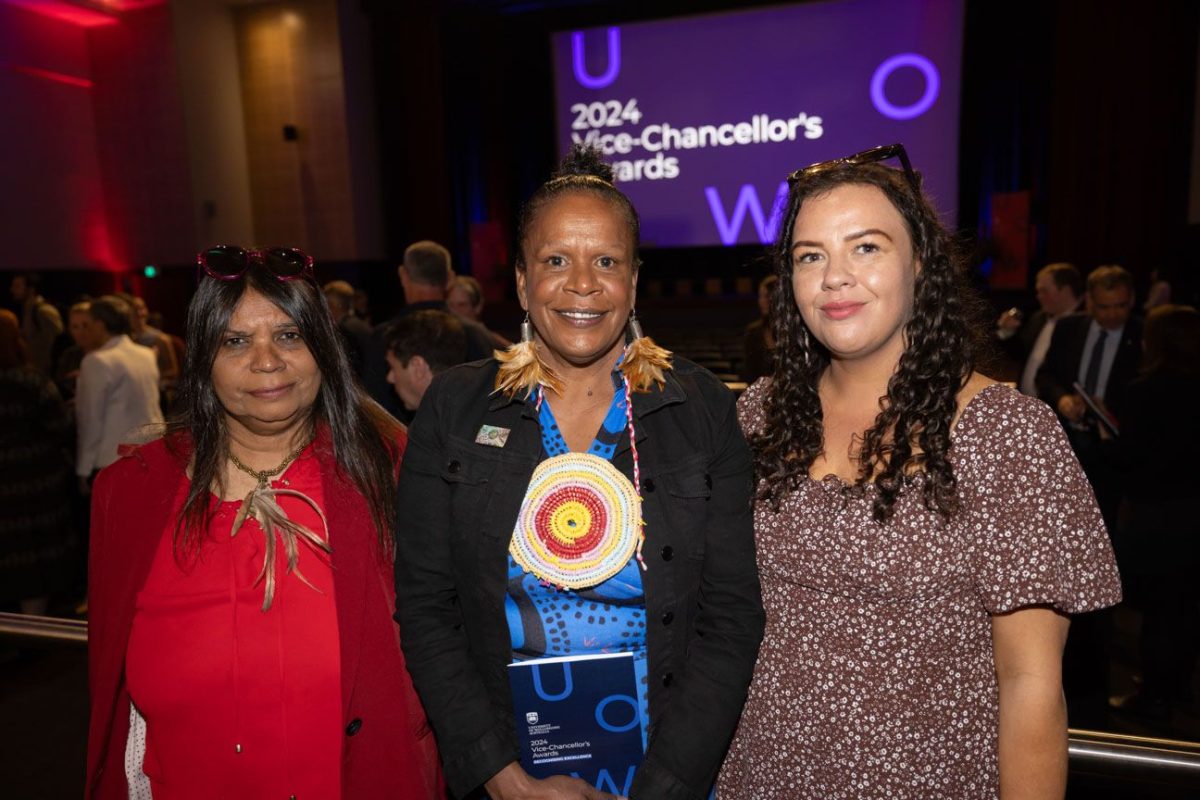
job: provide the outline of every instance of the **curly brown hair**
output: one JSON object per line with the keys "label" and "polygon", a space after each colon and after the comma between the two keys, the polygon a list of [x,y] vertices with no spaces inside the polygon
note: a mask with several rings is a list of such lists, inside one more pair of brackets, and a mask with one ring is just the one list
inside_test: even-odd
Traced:
{"label": "curly brown hair", "polygon": [[774,376],[764,398],[765,428],[751,437],[758,477],[764,481],[758,497],[777,508],[782,495],[796,489],[824,448],[824,424],[817,382],[830,362],[830,353],[810,334],[797,308],[792,281],[792,237],[795,220],[805,201],[847,184],[874,186],[882,192],[903,218],[921,268],[915,283],[912,313],[904,328],[905,350],[892,376],[874,424],[862,437],[858,478],[846,491],[860,494],[870,482],[874,484],[873,516],[881,524],[892,517],[897,498],[919,476],[925,505],[948,518],[958,507],[957,482],[949,457],[958,394],[975,367],[983,326],[975,325],[980,301],[967,281],[958,250],[926,196],[914,190],[901,171],[875,164],[848,164],[802,176],[791,187],[773,254],[779,279],[772,312],[777,347]]}

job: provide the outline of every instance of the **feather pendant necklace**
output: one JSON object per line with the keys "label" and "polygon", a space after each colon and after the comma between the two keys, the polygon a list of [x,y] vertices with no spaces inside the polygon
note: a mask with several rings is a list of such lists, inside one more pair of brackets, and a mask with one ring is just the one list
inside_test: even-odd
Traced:
{"label": "feather pendant necklace", "polygon": [[[257,483],[242,502],[235,517],[230,535],[234,538],[248,518],[252,517],[258,521],[264,535],[264,564],[254,583],[265,583],[262,611],[267,611],[272,606],[276,585],[276,571],[277,535],[282,544],[287,560],[287,574],[293,574],[309,587],[319,591],[298,569],[299,541],[318,551],[329,554],[331,550],[327,520],[319,506],[305,494],[291,489],[279,489],[270,487],[270,479],[279,475],[300,455],[310,442],[295,449],[275,469],[258,471],[247,466],[230,452],[228,457],[235,467],[256,479]],[[325,530],[324,539],[299,523],[291,520],[277,501],[281,496],[291,496],[309,505],[318,515]]]}

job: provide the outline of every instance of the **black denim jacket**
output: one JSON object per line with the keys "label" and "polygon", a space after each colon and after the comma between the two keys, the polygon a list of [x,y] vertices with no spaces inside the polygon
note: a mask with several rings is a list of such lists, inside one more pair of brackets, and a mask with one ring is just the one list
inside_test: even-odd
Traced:
{"label": "black denim jacket", "polygon": [[[410,428],[398,489],[397,615],[408,668],[436,733],[448,783],[455,796],[466,796],[519,756],[506,667],[511,660],[511,643],[504,610],[508,545],[529,480],[543,453],[534,405],[492,394],[498,363],[488,359],[454,368],[433,381]],[[738,426],[733,396],[710,372],[679,358],[662,389],[632,397],[642,486],[647,571],[643,575],[646,600],[651,722],[646,758],[636,774],[630,794],[635,800],[703,800],[715,778],[743,705],[765,623],[754,553],[751,510],[752,472],[748,448]],[[474,443],[483,424],[510,431],[503,448]],[[632,453],[627,438],[618,448],[612,463],[631,478]]]}

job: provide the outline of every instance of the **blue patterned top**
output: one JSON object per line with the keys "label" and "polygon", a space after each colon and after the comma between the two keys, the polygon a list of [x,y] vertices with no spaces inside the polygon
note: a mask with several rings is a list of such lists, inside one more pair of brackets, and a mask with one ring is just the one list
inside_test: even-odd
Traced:
{"label": "blue patterned top", "polygon": [[[537,576],[522,569],[509,554],[508,559],[508,586],[505,604],[514,661],[556,656],[632,652],[642,714],[642,735],[645,748],[649,715],[646,649],[646,611],[641,569],[635,557],[631,557],[619,574],[593,587],[582,590],[563,590],[544,584]],[[599,431],[587,452],[610,461],[623,436],[627,436],[626,389],[619,369],[613,369],[614,398]],[[539,414],[544,454],[547,458],[570,452],[548,402],[541,402]],[[531,398],[535,403],[539,400],[540,387]]]}

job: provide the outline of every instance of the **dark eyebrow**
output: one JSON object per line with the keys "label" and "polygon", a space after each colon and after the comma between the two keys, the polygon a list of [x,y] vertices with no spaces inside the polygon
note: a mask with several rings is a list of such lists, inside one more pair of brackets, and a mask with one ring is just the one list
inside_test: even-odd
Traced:
{"label": "dark eyebrow", "polygon": [[[244,331],[229,328],[222,335],[230,336],[253,337],[253,331]],[[274,330],[280,330],[293,328],[298,330],[298,325],[293,321],[276,323],[273,327]]]}
{"label": "dark eyebrow", "polygon": [[792,246],[793,250],[799,247],[806,246],[811,247],[815,247],[819,248],[824,246],[820,242],[812,241],[803,241],[795,241]]}
{"label": "dark eyebrow", "polygon": [[893,241],[892,237],[884,231],[877,229],[868,229],[846,236],[844,241],[848,242],[874,234],[882,236],[890,241]]}

